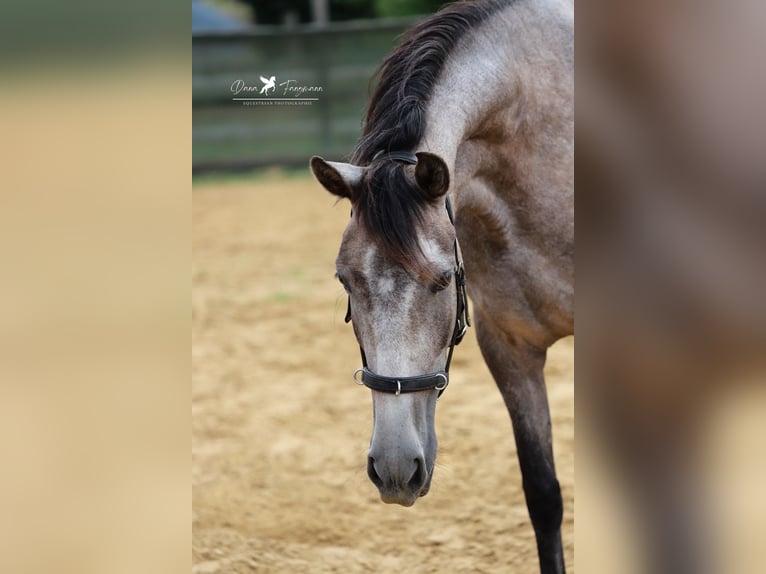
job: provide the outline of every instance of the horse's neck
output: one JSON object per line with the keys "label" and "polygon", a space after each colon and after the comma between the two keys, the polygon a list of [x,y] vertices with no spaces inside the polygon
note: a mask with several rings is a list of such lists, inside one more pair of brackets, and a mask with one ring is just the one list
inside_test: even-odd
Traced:
{"label": "horse's neck", "polygon": [[[573,21],[554,0],[517,0],[501,14],[489,20],[457,46],[442,70],[427,109],[426,130],[420,149],[441,155],[451,170],[450,194],[456,218],[456,227],[468,272],[474,279],[472,294],[476,306],[492,313],[507,313],[507,301],[543,301],[539,308],[548,310],[539,325],[527,324],[528,334],[542,346],[572,329],[574,220],[573,171]],[[518,320],[534,315],[531,309],[515,308]],[[494,290],[484,292],[482,286],[494,282]]]}
{"label": "horse's neck", "polygon": [[552,139],[558,139],[572,122],[572,89],[559,75],[570,73],[562,68],[561,53],[572,55],[571,38],[572,8],[569,0],[517,0],[463,38],[448,59],[433,90],[426,113],[426,130],[418,148],[441,155],[453,175],[453,195],[462,182],[472,178],[477,171],[513,171],[512,164],[524,160],[523,155],[529,152],[564,158],[571,155],[571,142],[557,143],[558,149],[544,149]]}

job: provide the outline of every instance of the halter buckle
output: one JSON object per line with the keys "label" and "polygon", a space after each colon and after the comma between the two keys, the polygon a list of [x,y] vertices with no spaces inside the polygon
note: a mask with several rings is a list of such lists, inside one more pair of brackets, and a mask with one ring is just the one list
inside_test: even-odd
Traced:
{"label": "halter buckle", "polygon": [[395,393],[395,396],[400,396],[401,392],[401,384],[400,380],[396,380],[397,389]]}
{"label": "halter buckle", "polygon": [[464,323],[460,332],[456,334],[455,339],[455,345],[457,345],[461,343],[464,337],[468,330],[468,325]]}

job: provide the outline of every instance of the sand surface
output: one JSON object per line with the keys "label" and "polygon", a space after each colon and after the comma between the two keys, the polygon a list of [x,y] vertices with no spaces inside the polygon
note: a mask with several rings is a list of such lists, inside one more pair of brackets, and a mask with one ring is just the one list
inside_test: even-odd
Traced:
{"label": "sand surface", "polygon": [[[333,277],[335,256],[349,212],[348,204],[338,204],[311,179],[268,177],[255,180],[196,184],[193,194],[193,385],[192,389],[193,569],[194,573],[327,573],[386,572],[409,573],[534,573],[538,571],[534,534],[527,515],[509,419],[500,396],[484,364],[472,331],[455,353],[449,389],[437,406],[436,422],[440,446],[431,492],[410,508],[384,505],[364,472],[372,421],[370,391],[352,383],[351,374],[360,362],[351,327],[343,323],[346,301],[342,288]],[[563,534],[568,571],[573,573],[573,470],[574,466],[573,339],[564,339],[550,350],[546,371],[553,423],[555,457],[565,503]]]}

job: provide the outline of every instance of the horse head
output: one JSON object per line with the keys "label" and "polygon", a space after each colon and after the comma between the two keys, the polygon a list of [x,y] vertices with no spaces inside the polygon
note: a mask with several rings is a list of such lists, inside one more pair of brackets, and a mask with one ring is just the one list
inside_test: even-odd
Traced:
{"label": "horse head", "polygon": [[437,452],[437,441],[434,425],[436,400],[448,382],[446,368],[455,342],[456,318],[459,313],[462,274],[454,227],[445,206],[445,196],[449,186],[449,173],[446,164],[436,155],[423,152],[416,154],[389,154],[375,159],[367,166],[330,162],[317,157],[311,159],[311,168],[316,178],[329,192],[352,203],[352,215],[344,233],[336,262],[337,276],[348,294],[350,315],[365,365],[360,379],[372,389],[373,429],[367,463],[368,476],[377,487],[384,502],[410,506],[429,491]]}

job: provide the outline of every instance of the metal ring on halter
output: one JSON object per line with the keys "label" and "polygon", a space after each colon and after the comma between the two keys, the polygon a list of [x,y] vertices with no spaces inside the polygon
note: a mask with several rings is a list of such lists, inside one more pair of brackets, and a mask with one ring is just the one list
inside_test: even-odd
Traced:
{"label": "metal ring on halter", "polygon": [[401,382],[398,380],[396,380],[397,388],[395,395],[398,396],[401,394]]}
{"label": "metal ring on halter", "polygon": [[352,376],[355,383],[355,384],[360,385],[364,385],[364,384],[363,380],[358,380],[357,377],[357,373],[364,372],[364,368],[359,368],[354,371],[353,376]]}
{"label": "metal ring on halter", "polygon": [[444,384],[440,386],[435,386],[434,389],[438,391],[443,391],[446,387],[448,384],[448,376],[443,373],[438,373],[437,376],[441,376],[444,380]]}

